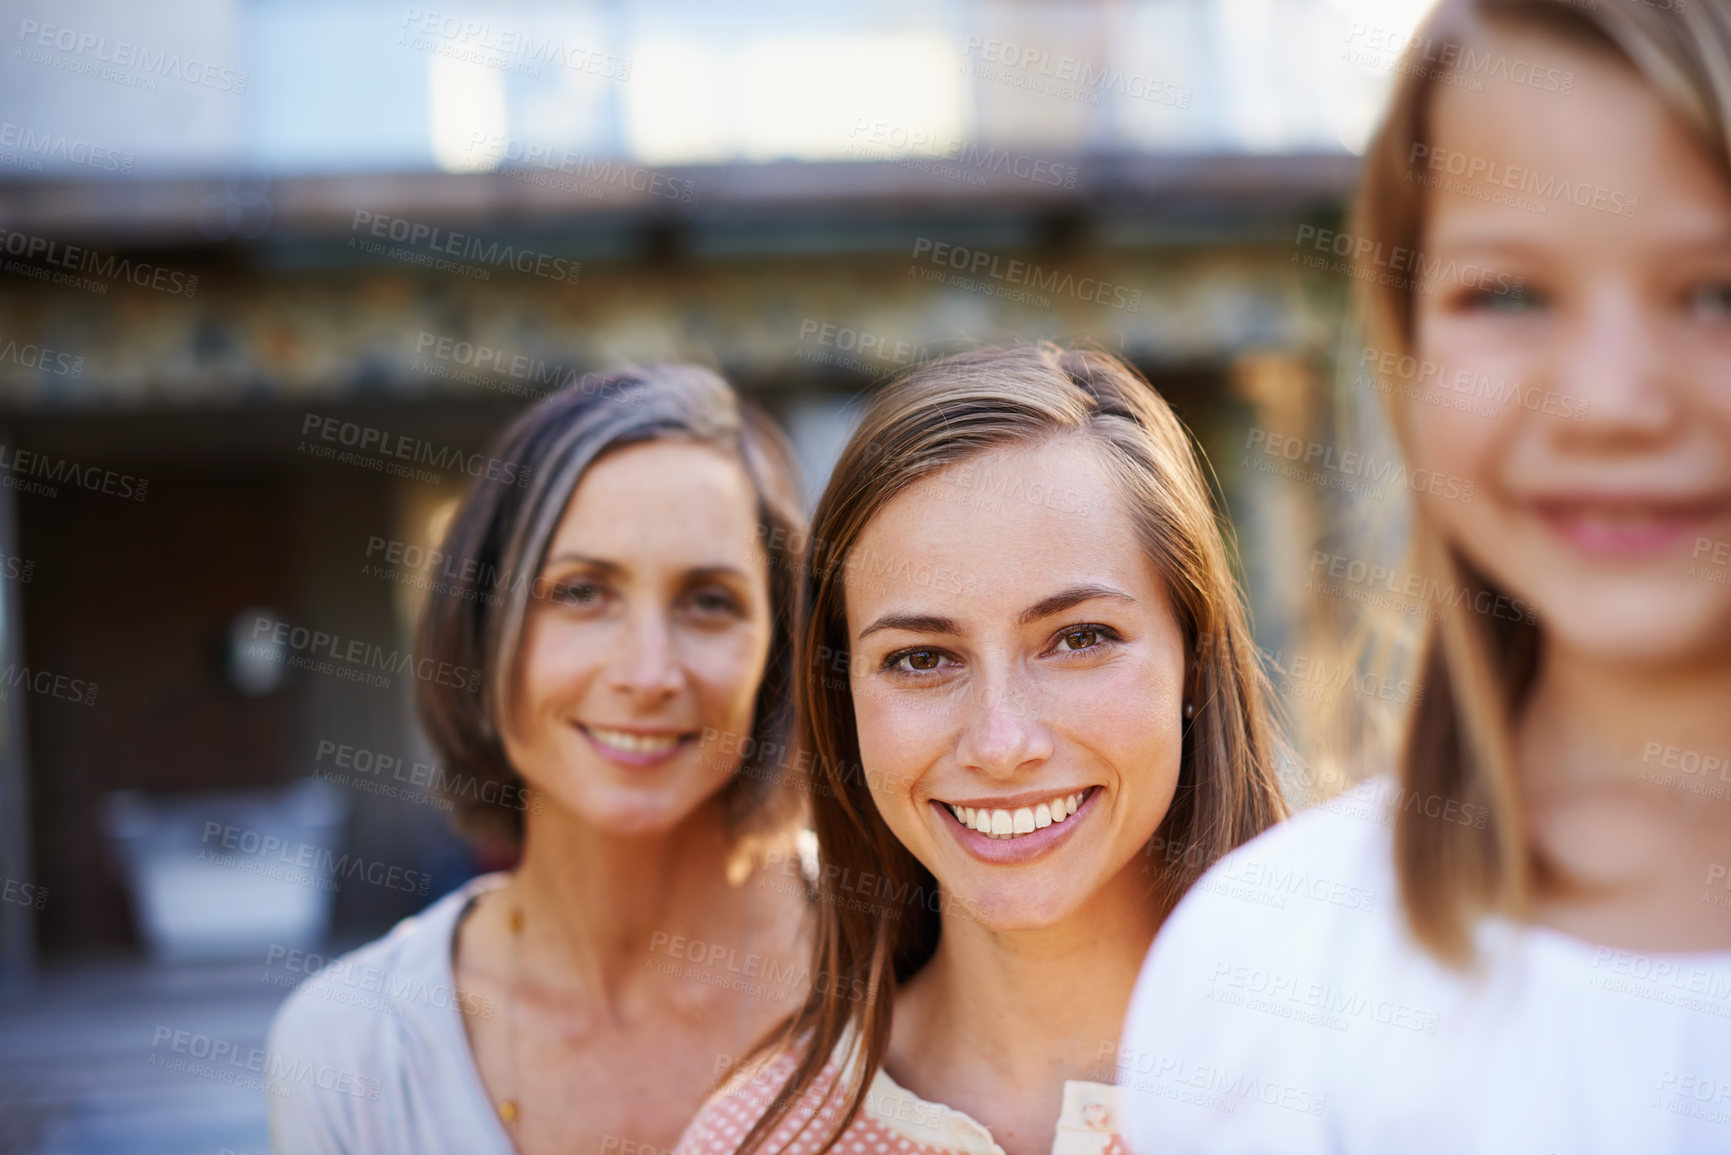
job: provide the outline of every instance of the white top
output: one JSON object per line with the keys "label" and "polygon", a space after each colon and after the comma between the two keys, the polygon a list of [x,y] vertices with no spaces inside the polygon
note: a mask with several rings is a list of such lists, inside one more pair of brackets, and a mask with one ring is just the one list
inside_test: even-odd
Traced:
{"label": "white top", "polygon": [[388,1152],[414,1152],[418,1155],[512,1155],[513,1147],[481,1083],[460,1015],[462,1006],[488,1013],[477,995],[456,990],[451,957],[457,923],[478,894],[505,881],[505,874],[478,877],[392,929],[387,935],[334,961],[299,986],[277,1012],[269,1034],[266,1078],[272,1148],[278,1155],[377,1155]]}
{"label": "white top", "polygon": [[1486,919],[1477,937],[1486,963],[1477,979],[1446,969],[1420,948],[1405,929],[1392,862],[1393,783],[1378,778],[1266,832],[1217,863],[1185,898],[1156,938],[1133,997],[1117,1062],[1130,1146],[1140,1153],[1318,1152],[1384,1154],[1731,1152],[1731,952],[1660,954],[1601,947],[1546,928]]}

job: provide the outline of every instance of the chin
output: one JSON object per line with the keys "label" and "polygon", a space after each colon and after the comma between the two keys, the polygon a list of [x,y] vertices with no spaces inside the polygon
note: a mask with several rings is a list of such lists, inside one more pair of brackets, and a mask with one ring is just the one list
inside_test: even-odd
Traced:
{"label": "chin", "polygon": [[1720,657],[1731,642],[1731,621],[1722,616],[1716,622],[1680,607],[1649,603],[1640,610],[1632,610],[1629,597],[1612,604],[1583,608],[1576,617],[1545,622],[1545,628],[1560,648],[1577,655],[1620,664],[1662,666],[1687,664]]}
{"label": "chin", "polygon": [[966,892],[953,892],[939,885],[946,897],[945,910],[978,923],[987,929],[996,932],[1040,930],[1056,924],[1073,911],[1076,905],[1073,894],[1064,889],[1059,893],[1045,894],[1012,884],[979,888]]}
{"label": "chin", "polygon": [[618,790],[577,800],[570,808],[588,824],[615,835],[628,836],[661,834],[675,828],[696,810],[702,801],[663,790]]}

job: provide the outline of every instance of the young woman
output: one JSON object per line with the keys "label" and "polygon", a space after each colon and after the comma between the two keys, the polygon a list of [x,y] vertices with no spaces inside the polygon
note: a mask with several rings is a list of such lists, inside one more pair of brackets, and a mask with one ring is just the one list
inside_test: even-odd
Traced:
{"label": "young woman", "polygon": [[796,793],[779,783],[791,710],[792,612],[797,563],[783,548],[799,528],[793,461],[783,436],[711,372],[680,365],[590,379],[543,400],[508,429],[493,453],[529,484],[479,483],[456,514],[441,550],[460,586],[430,597],[422,619],[419,655],[478,676],[419,682],[421,719],[441,758],[441,781],[467,828],[520,843],[515,869],[476,879],[301,986],[280,1011],[269,1038],[273,1145],[278,1152],[602,1152],[627,1143],[646,1150],[668,1148],[716,1078],[716,1056],[734,1054],[804,997],[795,984],[738,983],[715,951],[792,961],[804,954],[808,901],[798,886],[745,885],[765,854],[797,819]]}
{"label": "young woman", "polygon": [[875,395],[819,502],[809,554],[798,732],[818,776],[812,799],[821,868],[812,996],[703,1109],[680,1141],[679,1153],[897,1151],[1097,1155],[1116,1140],[1110,1057],[1138,965],[1165,913],[1207,864],[1282,816],[1261,676],[1206,485],[1184,429],[1148,385],[1114,357],[1046,346],[977,351],[927,365]]}
{"label": "young woman", "polygon": [[[1722,2],[1578,5],[1527,0],[1446,0],[1418,34],[1386,124],[1368,154],[1356,223],[1370,344],[1419,369],[1384,384],[1411,469],[1461,480],[1472,500],[1420,493],[1411,512],[1416,571],[1455,606],[1421,647],[1422,696],[1394,774],[1290,822],[1225,859],[1171,918],[1142,973],[1119,1060],[1136,1146],[1169,1152],[1731,1151],[1731,771],[1731,391],[1731,10]],[[1410,281],[1371,269],[1376,254],[1417,254]],[[1536,624],[1493,608],[1518,602],[1537,608]],[[1452,391],[1473,393],[1485,407],[1435,403]],[[1233,885],[1262,895],[1262,904],[1228,897]]]}

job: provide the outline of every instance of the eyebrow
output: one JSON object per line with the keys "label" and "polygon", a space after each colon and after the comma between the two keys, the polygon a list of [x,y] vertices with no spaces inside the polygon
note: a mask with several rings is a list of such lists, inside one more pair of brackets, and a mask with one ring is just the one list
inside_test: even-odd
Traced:
{"label": "eyebrow", "polygon": [[[1520,222],[1473,220],[1442,231],[1437,248],[1478,249],[1503,252],[1517,256],[1544,256],[1547,245],[1533,243]],[[1669,234],[1657,239],[1658,244],[1692,252],[1697,250],[1731,247],[1731,229],[1718,221],[1697,220],[1684,223]]]}
{"label": "eyebrow", "polygon": [[[625,573],[626,567],[615,561],[569,552],[565,552],[548,558],[543,568],[551,568],[557,565],[572,564],[588,566],[610,576]],[[688,579],[697,579],[717,577],[728,577],[746,580],[749,576],[744,569],[723,562],[688,567],[681,574]]]}
{"label": "eyebrow", "polygon": [[617,572],[624,568],[616,563],[603,559],[570,552],[566,552],[549,557],[545,563],[546,568],[558,564],[580,564],[607,572]]}
{"label": "eyebrow", "polygon": [[1066,589],[1039,601],[1022,612],[1018,617],[1018,625],[1029,625],[1067,610],[1087,601],[1104,598],[1134,603],[1135,599],[1129,594],[1112,587],[1101,584],[1085,584]]}
{"label": "eyebrow", "polygon": [[[1071,587],[1042,599],[1021,612],[1017,619],[1017,626],[1027,626],[1091,600],[1105,598],[1133,603],[1135,599],[1130,595],[1110,586],[1094,583]],[[903,630],[911,632],[959,635],[964,632],[954,619],[938,615],[892,613],[879,618],[860,632],[860,639],[882,630]]]}
{"label": "eyebrow", "polygon": [[1530,259],[1544,257],[1544,247],[1532,244],[1517,228],[1505,223],[1499,223],[1488,226],[1478,222],[1468,225],[1455,227],[1452,231],[1444,230],[1435,239],[1437,243],[1428,247],[1432,249],[1465,250],[1469,252],[1482,252],[1488,255]]}

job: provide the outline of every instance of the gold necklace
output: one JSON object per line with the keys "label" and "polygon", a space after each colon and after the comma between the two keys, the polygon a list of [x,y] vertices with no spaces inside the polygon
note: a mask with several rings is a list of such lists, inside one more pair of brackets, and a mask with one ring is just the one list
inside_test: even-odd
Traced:
{"label": "gold necklace", "polygon": [[[513,907],[508,916],[509,928],[512,936],[510,946],[512,957],[512,988],[506,999],[506,1046],[507,1088],[520,1094],[517,1081],[516,1001],[519,996],[521,984],[521,934],[523,927],[523,913],[521,907]],[[518,1096],[509,1095],[496,1103],[501,1120],[514,1131],[520,1114]]]}

